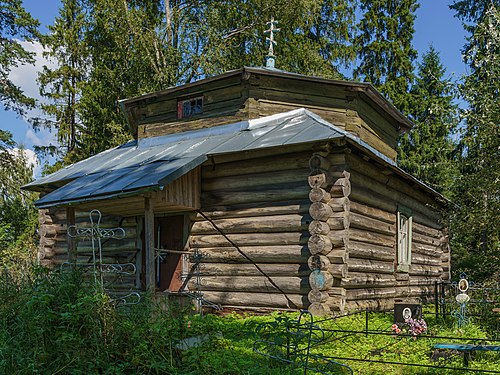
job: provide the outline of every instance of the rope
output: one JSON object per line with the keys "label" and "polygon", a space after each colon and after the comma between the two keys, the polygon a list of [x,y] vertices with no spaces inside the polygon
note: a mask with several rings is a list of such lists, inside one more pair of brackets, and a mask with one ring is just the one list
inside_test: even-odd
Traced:
{"label": "rope", "polygon": [[289,308],[294,308],[300,311],[300,309],[287,295],[272,279],[272,278],[265,273],[256,263],[239,248],[239,246],[232,241],[215,223],[200,210],[198,208],[197,212],[206,220],[211,223],[212,226],[232,245],[242,256],[255,266],[258,271],[264,276],[266,277],[273,287],[277,289],[285,298],[287,301]]}

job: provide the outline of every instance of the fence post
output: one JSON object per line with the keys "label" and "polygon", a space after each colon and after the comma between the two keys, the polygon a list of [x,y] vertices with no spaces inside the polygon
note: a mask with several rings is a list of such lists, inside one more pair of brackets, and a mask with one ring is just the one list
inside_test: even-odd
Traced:
{"label": "fence post", "polygon": [[439,303],[438,286],[438,282],[439,281],[435,280],[434,289],[434,298],[435,308],[436,322],[439,316]]}
{"label": "fence post", "polygon": [[369,315],[368,315],[369,313],[368,308],[366,308],[365,313],[365,334],[367,338],[368,336],[369,320]]}

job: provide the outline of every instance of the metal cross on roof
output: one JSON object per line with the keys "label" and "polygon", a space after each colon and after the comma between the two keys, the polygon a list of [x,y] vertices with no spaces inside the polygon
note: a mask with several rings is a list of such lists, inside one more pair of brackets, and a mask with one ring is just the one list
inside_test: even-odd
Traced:
{"label": "metal cross on roof", "polygon": [[271,17],[271,21],[265,24],[269,25],[269,29],[264,31],[265,34],[269,34],[269,37],[266,37],[266,41],[270,42],[269,43],[269,49],[268,54],[266,57],[266,67],[269,68],[274,68],[275,66],[274,46],[278,43],[274,40],[274,33],[280,31],[280,29],[275,27],[278,23],[278,21],[275,21],[273,17]]}

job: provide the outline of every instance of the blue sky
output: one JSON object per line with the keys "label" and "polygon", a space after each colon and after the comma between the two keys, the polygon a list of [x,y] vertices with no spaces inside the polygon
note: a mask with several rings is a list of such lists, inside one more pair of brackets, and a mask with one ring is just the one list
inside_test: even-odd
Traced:
{"label": "blue sky", "polygon": [[[415,26],[414,46],[421,56],[432,44],[439,53],[448,74],[457,79],[465,73],[465,67],[461,59],[461,49],[465,42],[465,34],[460,21],[453,17],[453,13],[448,7],[448,0],[420,0],[421,5],[418,11]],[[36,145],[48,144],[55,136],[46,131],[34,132],[26,121],[17,117],[13,112],[8,112],[0,108],[0,127],[13,133],[15,141],[29,149]],[[47,31],[46,26],[52,23],[58,12],[60,0],[24,0],[24,6],[34,17],[40,20],[43,32]],[[13,78],[25,91],[29,95],[37,95],[38,91],[36,83],[36,71],[47,61],[39,61],[36,67],[27,66],[21,67],[14,72]],[[37,52],[41,52],[39,44],[27,47]]]}

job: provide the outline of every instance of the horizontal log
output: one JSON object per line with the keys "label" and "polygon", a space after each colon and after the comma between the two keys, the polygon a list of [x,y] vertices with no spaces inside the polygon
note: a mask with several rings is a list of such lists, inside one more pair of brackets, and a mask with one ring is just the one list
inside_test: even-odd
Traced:
{"label": "horizontal log", "polygon": [[343,211],[347,212],[350,211],[351,203],[349,198],[347,197],[336,197],[331,199],[328,203],[328,204],[332,209],[335,212],[339,212]]}
{"label": "horizontal log", "polygon": [[312,315],[316,317],[327,316],[331,314],[331,308],[329,303],[325,302],[321,303],[315,302],[316,303],[311,303],[309,307],[308,306],[308,310]]}
{"label": "horizontal log", "polygon": [[[303,214],[309,212],[310,202],[307,198],[307,200],[301,200],[284,204],[281,201],[274,204],[270,203],[252,204],[250,206],[246,205],[224,206],[218,206],[210,209],[203,212],[206,216],[212,219],[251,217],[294,214]],[[193,217],[193,221],[203,221],[206,219],[199,213]]]}
{"label": "horizontal log", "polygon": [[394,261],[396,257],[396,250],[392,247],[387,247],[350,240],[349,245],[349,256],[355,258],[369,259],[385,261]]}
{"label": "horizontal log", "polygon": [[335,248],[330,251],[326,256],[330,262],[330,263],[335,264],[340,264],[347,263],[348,261],[348,253],[347,253],[345,248],[341,248],[339,247],[340,248]]}
{"label": "horizontal log", "polygon": [[312,188],[318,188],[325,189],[332,185],[333,184],[333,180],[332,176],[325,173],[316,173],[314,174],[309,176],[308,179],[309,186]]}
{"label": "horizontal log", "polygon": [[314,255],[308,258],[308,266],[311,271],[318,270],[322,270],[327,271],[331,263],[329,259],[324,255]]}
{"label": "horizontal log", "polygon": [[307,199],[310,191],[310,188],[304,184],[294,186],[289,186],[285,189],[281,188],[265,189],[258,191],[215,191],[202,193],[202,209],[205,210],[209,207],[213,206],[241,204],[250,203],[273,202],[280,202],[292,200]]}
{"label": "horizontal log", "polygon": [[309,224],[309,231],[311,235],[328,235],[330,231],[330,228],[326,221],[314,220]]}
{"label": "horizontal log", "polygon": [[350,301],[346,301],[344,311],[349,312],[369,310],[372,311],[379,311],[390,310],[394,308],[394,298],[388,298],[386,299],[369,299]]}
{"label": "horizontal log", "polygon": [[416,264],[411,264],[410,267],[409,272],[410,276],[415,275],[420,275],[427,276],[436,277],[440,276],[443,272],[443,270],[441,266],[420,265]]}
{"label": "horizontal log", "polygon": [[348,275],[341,281],[341,286],[345,286],[347,288],[368,286],[375,287],[393,286],[396,282],[394,275],[390,274],[375,273],[355,272],[349,271]]}
{"label": "horizontal log", "polygon": [[[280,232],[291,232],[308,230],[312,218],[308,215],[290,214],[292,215],[282,215],[264,216],[241,218],[219,219],[214,220],[215,225],[225,233],[257,233]],[[191,235],[208,234],[215,234],[219,233],[210,221],[199,221],[192,224]]]}
{"label": "horizontal log", "polygon": [[[392,205],[402,204],[413,210],[413,215],[415,218],[424,216],[430,221],[437,224],[441,218],[441,214],[437,211],[425,205],[425,203],[420,201],[415,198],[415,194],[407,195],[401,192],[360,173],[354,173],[351,177],[352,189],[353,191],[358,190],[358,191],[371,192],[373,196],[379,199],[382,197],[387,201],[392,201]],[[352,199],[365,203],[357,197]],[[390,212],[396,212],[395,208],[394,210],[386,210]],[[362,189],[369,186],[369,189],[365,190]]]}
{"label": "horizontal log", "polygon": [[309,238],[308,242],[308,246],[310,253],[314,255],[319,254],[327,255],[332,249],[333,245],[329,237],[324,235],[314,235]]}
{"label": "horizontal log", "polygon": [[348,245],[349,239],[349,234],[348,230],[331,230],[328,236],[334,248],[344,248]]}
{"label": "horizontal log", "polygon": [[230,292],[206,291],[202,293],[204,299],[213,303],[228,307],[233,306],[244,308],[247,307],[262,307],[281,308],[300,309],[308,307],[309,303],[307,295],[293,294],[287,294],[287,297],[291,300],[294,305],[291,305],[283,295],[278,293],[261,293],[239,292]]}
{"label": "horizontal log", "polygon": [[325,302],[329,299],[329,295],[327,291],[315,290],[313,289],[309,291],[308,295],[308,299],[311,304],[314,303],[321,303]]}
{"label": "horizontal log", "polygon": [[[260,246],[283,245],[295,245],[306,244],[308,241],[309,233],[291,232],[293,233],[260,233],[238,234],[229,234],[228,237],[238,246]],[[231,243],[226,238],[221,235],[192,235],[190,238],[190,248],[197,248],[232,247]]]}
{"label": "horizontal log", "polygon": [[355,289],[346,289],[346,301],[362,300],[378,298],[393,298],[397,296],[396,288],[392,287],[374,288],[366,288]]}
{"label": "horizontal log", "polygon": [[435,258],[440,257],[443,255],[443,251],[440,247],[432,246],[427,245],[412,241],[412,253],[424,255]]}
{"label": "horizontal log", "polygon": [[[255,262],[260,263],[307,263],[310,253],[306,245],[289,245],[283,246],[277,245],[275,246],[246,246],[240,247],[240,250],[251,259]],[[202,260],[204,262],[221,262],[234,263],[249,262],[246,258],[238,252],[236,248],[232,247],[216,247],[212,248],[203,248],[201,252]]]}
{"label": "horizontal log", "polygon": [[313,154],[311,158],[309,160],[309,166],[310,170],[319,170],[319,169],[323,170],[327,170],[330,168],[331,164],[330,160],[327,158],[321,155],[317,154]]}
{"label": "horizontal log", "polygon": [[424,204],[430,204],[435,203],[434,198],[420,187],[418,187],[412,182],[410,183],[394,173],[381,173],[382,170],[387,170],[386,168],[366,161],[352,152],[348,157],[349,164],[352,169],[358,172],[357,175],[363,175],[368,177],[382,185],[386,185],[392,189],[408,196],[414,197]]}
{"label": "horizontal log", "polygon": [[202,180],[204,179],[258,173],[273,172],[281,170],[294,170],[304,168],[309,168],[308,162],[310,154],[306,152],[297,152],[284,155],[280,155],[279,159],[275,155],[228,162],[221,162],[217,163],[217,158],[215,158],[216,163],[215,164],[210,163],[202,167]]}
{"label": "horizontal log", "polygon": [[325,221],[332,216],[333,212],[331,206],[325,203],[319,202],[315,202],[310,205],[309,212],[311,217],[315,220]]}
{"label": "horizontal log", "polygon": [[331,216],[327,219],[327,222],[331,230],[339,230],[348,229],[350,226],[350,216],[348,212],[333,212]]}
{"label": "horizontal log", "polygon": [[441,258],[436,258],[430,257],[423,255],[412,253],[411,261],[412,263],[413,264],[428,265],[437,266],[441,266],[442,264]]}
{"label": "horizontal log", "polygon": [[310,273],[309,278],[309,284],[311,289],[314,290],[324,291],[327,290],[333,286],[333,277],[331,273],[327,271],[315,270]]}
{"label": "horizontal log", "polygon": [[296,294],[306,294],[311,290],[309,283],[308,277],[301,277],[275,276],[271,278],[273,283],[277,285],[279,289],[275,288],[268,278],[261,276],[202,276],[198,285],[196,278],[191,279],[189,285],[191,289],[198,289],[202,291],[207,291],[248,292],[281,293],[280,288],[282,292]]}
{"label": "horizontal log", "polygon": [[444,235],[444,234],[443,230],[441,230],[429,227],[428,226],[417,223],[413,223],[412,225],[413,229],[413,232],[417,233],[431,237],[438,239],[441,239]]}
{"label": "horizontal log", "polygon": [[440,247],[442,244],[441,240],[414,232],[412,234],[412,242],[421,243],[421,244],[433,246]]}
{"label": "horizontal log", "polygon": [[[215,263],[200,263],[199,267],[201,276],[263,276],[254,264],[237,264]],[[278,276],[297,277],[308,276],[311,272],[307,265],[293,264],[258,264],[261,270],[267,275],[271,277]]]}
{"label": "horizontal log", "polygon": [[331,264],[328,268],[328,272],[335,278],[337,279],[341,279],[346,277],[348,268],[346,264]]}
{"label": "horizontal log", "polygon": [[305,182],[309,174],[309,169],[305,168],[290,170],[278,170],[270,172],[239,175],[213,178],[204,178],[201,186],[202,188],[202,192],[207,192],[221,190],[248,190],[261,186],[268,186],[273,184],[280,185],[286,185],[301,182]]}
{"label": "horizontal log", "polygon": [[354,228],[350,228],[349,232],[349,236],[350,240],[378,245],[386,247],[394,247],[396,242],[396,236],[394,235],[390,236],[390,235],[378,233],[360,229]]}
{"label": "horizontal log", "polygon": [[390,274],[394,273],[394,266],[393,262],[373,260],[367,259],[354,258],[350,256],[348,263],[348,268],[349,272],[374,272],[381,273]]}
{"label": "horizontal log", "polygon": [[362,229],[384,234],[391,235],[396,235],[396,227],[395,223],[390,224],[386,222],[359,214],[351,212],[349,216],[350,226],[354,228]]}
{"label": "horizontal log", "polygon": [[309,199],[313,202],[320,202],[327,203],[330,201],[331,197],[330,193],[325,190],[321,188],[312,188],[309,194]]}
{"label": "horizontal log", "polygon": [[334,183],[330,190],[330,195],[333,197],[347,197],[350,195],[351,191],[351,183],[349,179],[350,178],[338,178]]}
{"label": "horizontal log", "polygon": [[390,224],[396,224],[396,216],[393,212],[389,212],[376,208],[354,201],[351,198],[350,207],[352,212],[382,221],[384,221]]}

